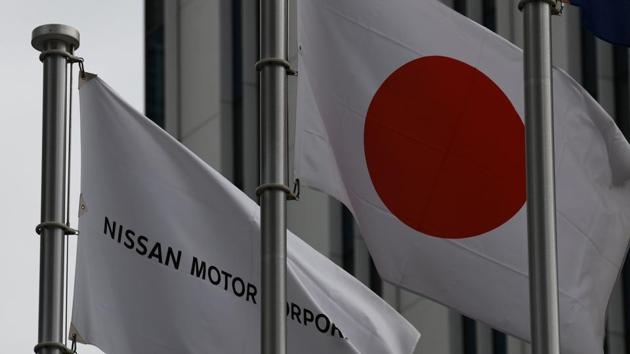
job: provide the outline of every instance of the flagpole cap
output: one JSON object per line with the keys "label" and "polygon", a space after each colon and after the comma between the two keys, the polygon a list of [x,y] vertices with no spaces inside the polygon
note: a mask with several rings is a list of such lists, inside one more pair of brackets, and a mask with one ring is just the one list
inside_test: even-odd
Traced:
{"label": "flagpole cap", "polygon": [[32,38],[31,43],[34,48],[39,51],[45,51],[47,47],[46,43],[52,40],[60,41],[68,45],[71,52],[77,49],[80,43],[80,33],[76,28],[62,24],[47,24],[36,27],[32,32]]}

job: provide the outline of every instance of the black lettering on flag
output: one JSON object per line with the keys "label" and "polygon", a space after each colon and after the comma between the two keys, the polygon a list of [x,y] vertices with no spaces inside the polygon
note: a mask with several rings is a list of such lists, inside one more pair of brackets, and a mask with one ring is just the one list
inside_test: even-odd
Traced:
{"label": "black lettering on flag", "polygon": [[233,275],[225,271],[221,270],[221,274],[222,274],[225,276],[224,280],[224,290],[226,290],[227,292],[229,280],[232,276]]}
{"label": "black lettering on flag", "polygon": [[[220,283],[221,279],[221,275],[219,269],[214,266],[210,266],[208,269],[208,278],[210,282],[214,285],[218,285]],[[213,276],[214,273],[217,276]]]}
{"label": "black lettering on flag", "polygon": [[247,286],[247,290],[246,301],[249,301],[250,297],[253,304],[257,304],[256,303],[255,297],[257,293],[257,288],[253,285],[248,283]]}
{"label": "black lettering on flag", "polygon": [[202,279],[206,279],[213,285],[221,288],[226,291],[231,292],[235,296],[239,298],[245,297],[245,301],[257,304],[256,300],[257,290],[256,286],[246,281],[242,278],[234,275],[213,265],[207,266],[207,263],[193,256],[192,264],[190,271],[190,275]]}
{"label": "black lettering on flag", "polygon": [[339,328],[333,323],[332,324],[332,328],[331,335],[334,336],[336,331],[338,333],[338,337],[343,339],[345,338]]}
{"label": "black lettering on flag", "polygon": [[[233,291],[236,296],[241,297],[244,295],[245,291],[245,285],[243,281],[240,277],[234,277],[232,283],[232,287]],[[237,284],[240,284],[240,290],[237,290]]]}
{"label": "black lettering on flag", "polygon": [[[162,246],[160,242],[152,243],[149,238],[143,235],[138,236],[132,229],[126,228],[121,224],[109,219],[106,215],[104,218],[104,226],[103,231],[105,235],[109,235],[112,240],[116,241],[120,244],[122,243],[124,247],[130,250],[135,250],[139,255],[144,256],[148,254],[147,259],[155,258],[161,264],[172,267],[178,271],[181,263],[182,254],[182,250],[175,250],[169,246],[165,246],[165,255],[162,251]],[[203,267],[205,273],[205,264]]]}
{"label": "black lettering on flag", "polygon": [[140,255],[146,255],[148,250],[146,243],[148,240],[147,236],[141,235],[137,237],[137,243],[136,252]]}
{"label": "black lettering on flag", "polygon": [[109,230],[109,234],[112,240],[116,239],[115,238],[115,235],[116,223],[114,220],[113,225],[111,224],[107,216],[105,216],[104,225],[104,234],[107,235]]}
{"label": "black lettering on flag", "polygon": [[193,256],[192,266],[191,267],[190,274],[198,278],[205,279],[206,275],[206,265],[204,261],[199,262],[197,258]]}
{"label": "black lettering on flag", "polygon": [[123,228],[124,228],[122,224],[119,224],[118,233],[117,242],[120,243],[121,243],[122,236],[123,232]]}
{"label": "black lettering on flag", "polygon": [[312,312],[308,309],[304,309],[303,323],[305,326],[307,325],[314,320],[314,316]]}
{"label": "black lettering on flag", "polygon": [[172,260],[173,266],[174,268],[178,270],[179,268],[182,253],[181,250],[178,250],[176,258],[172,248],[169,246],[167,249],[166,260],[165,265],[169,266],[169,260]]}
{"label": "black lettering on flag", "polygon": [[296,321],[301,324],[300,316],[301,310],[299,306],[293,303],[291,303],[291,320],[292,320]]}
{"label": "black lettering on flag", "polygon": [[135,232],[133,230],[129,229],[125,232],[125,237],[126,239],[124,243],[124,246],[130,250],[134,248],[134,242],[133,237],[135,236]]}
{"label": "black lettering on flag", "polygon": [[[317,329],[322,333],[326,333],[329,329],[331,324],[329,318],[324,314],[318,314],[316,317],[315,321]],[[320,319],[323,319],[324,326],[320,326],[321,323]]]}
{"label": "black lettering on flag", "polygon": [[163,264],[162,256],[162,252],[161,245],[159,242],[156,242],[150,252],[148,256],[148,259],[155,258],[157,258],[159,263],[162,264]]}
{"label": "black lettering on flag", "polygon": [[[182,250],[175,250],[167,245],[164,256],[162,252],[162,246],[160,242],[155,242],[150,248],[151,242],[148,237],[138,234],[131,229],[127,229],[121,224],[111,220],[105,215],[103,233],[129,250],[135,250],[140,255],[151,259],[155,258],[159,263],[179,270],[182,256]],[[213,285],[219,287],[238,298],[245,297],[245,301],[256,305],[257,287],[240,277],[213,265],[208,266],[206,262],[193,256],[190,271],[190,275],[200,279],[208,280]],[[306,326],[314,324],[319,332],[345,339],[340,329],[324,313],[316,313],[309,309],[301,307],[297,304],[292,302],[286,302],[286,315],[287,319]]]}
{"label": "black lettering on flag", "polygon": [[342,339],[345,339],[340,329],[323,313],[314,313],[311,309],[301,307],[297,304],[292,302],[286,302],[286,314],[287,320],[295,321],[306,326],[308,326],[314,323],[317,330],[323,334],[329,334],[332,336],[337,336]]}

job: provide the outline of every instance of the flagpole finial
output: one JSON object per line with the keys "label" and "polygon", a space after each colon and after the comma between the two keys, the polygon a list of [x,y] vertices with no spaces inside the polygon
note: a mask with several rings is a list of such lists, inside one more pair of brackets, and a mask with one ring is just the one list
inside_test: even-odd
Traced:
{"label": "flagpole finial", "polygon": [[33,30],[31,44],[37,50],[42,52],[50,49],[47,43],[52,40],[54,40],[62,42],[68,46],[70,51],[70,54],[80,46],[80,33],[76,28],[62,24],[46,24],[37,27]]}

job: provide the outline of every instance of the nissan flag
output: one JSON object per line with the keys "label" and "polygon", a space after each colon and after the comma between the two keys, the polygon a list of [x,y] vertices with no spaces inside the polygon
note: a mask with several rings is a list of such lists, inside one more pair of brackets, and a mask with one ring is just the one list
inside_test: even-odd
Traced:
{"label": "nissan flag", "polygon": [[[131,108],[99,78],[93,78],[81,86],[82,193],[79,222],[81,234],[78,247],[72,329],[80,341],[95,345],[107,353],[126,354],[218,353],[227,354],[259,353],[260,347],[260,227],[258,206],[228,181],[148,119]],[[289,232],[287,243],[287,320],[289,353],[412,353],[420,334],[381,299],[355,279]]]}
{"label": "nissan flag", "polygon": [[[522,50],[435,0],[299,0],[298,19],[299,62],[298,109],[295,156],[296,175],[310,185],[339,199],[352,211],[381,276],[388,281],[435,300],[501,330],[526,340],[530,339],[525,176],[523,65]],[[561,70],[554,70],[555,146],[561,352],[568,354],[602,354],[605,312],[611,291],[626,253],[630,223],[630,149],[609,115],[575,82]]]}

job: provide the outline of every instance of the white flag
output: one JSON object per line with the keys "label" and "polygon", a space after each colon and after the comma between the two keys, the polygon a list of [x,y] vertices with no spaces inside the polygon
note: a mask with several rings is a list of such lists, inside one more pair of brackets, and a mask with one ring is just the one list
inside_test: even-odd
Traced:
{"label": "white flag", "polygon": [[[79,222],[80,232],[72,325],[81,342],[94,344],[107,353],[124,354],[211,353],[232,354],[260,353],[260,227],[258,206],[228,181],[148,119],[131,108],[102,81],[96,77],[81,87],[82,175],[82,196]],[[381,299],[355,279],[289,232],[287,243],[287,296],[288,352],[297,353],[411,353],[420,334]]]}
{"label": "white flag", "polygon": [[[381,276],[388,281],[435,300],[494,327],[525,339],[530,339],[526,221],[523,66],[522,50],[435,0],[299,0],[298,13],[299,66],[298,113],[295,161],[296,173],[304,182],[341,200],[353,213]],[[625,256],[630,232],[630,154],[628,144],[609,116],[575,81],[559,70],[554,70],[555,144],[561,352],[568,354],[602,354],[605,311],[614,283]]]}

